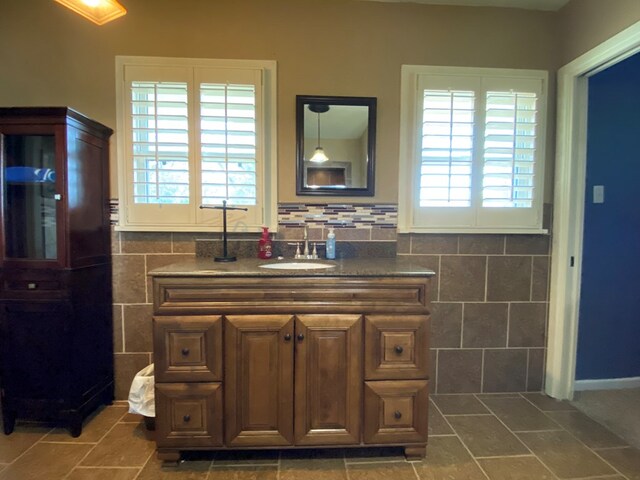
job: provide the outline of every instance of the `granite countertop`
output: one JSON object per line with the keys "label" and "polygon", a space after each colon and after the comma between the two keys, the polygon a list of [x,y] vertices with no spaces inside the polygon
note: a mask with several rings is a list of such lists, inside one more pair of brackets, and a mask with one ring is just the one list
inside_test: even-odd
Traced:
{"label": "granite countertop", "polygon": [[[330,277],[341,276],[348,277],[423,276],[435,276],[434,271],[418,265],[413,261],[402,257],[386,258],[356,258],[336,260],[327,260],[323,259],[313,260],[275,259],[265,260],[249,258],[241,258],[234,262],[215,262],[210,258],[195,257],[191,260],[173,264],[152,270],[148,275],[156,277],[174,277],[178,276],[201,277],[317,277]],[[299,263],[304,262],[330,264],[335,267],[322,269],[301,269],[297,270],[287,269],[275,269],[261,268],[260,265],[276,263],[289,263],[291,262]]]}

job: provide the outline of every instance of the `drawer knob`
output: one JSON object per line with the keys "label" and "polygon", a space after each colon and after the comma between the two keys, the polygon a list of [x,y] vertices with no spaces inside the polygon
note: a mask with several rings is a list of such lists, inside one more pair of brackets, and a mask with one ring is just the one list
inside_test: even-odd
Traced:
{"label": "drawer knob", "polygon": [[292,337],[290,333],[288,333],[284,335],[284,340],[286,341],[290,341]]}
{"label": "drawer knob", "polygon": [[28,283],[27,287],[29,288],[27,289],[34,290],[32,289],[37,289],[37,284],[35,283]]}
{"label": "drawer knob", "polygon": [[396,419],[400,419],[402,417],[402,413],[400,411],[396,411],[394,412],[394,416]]}
{"label": "drawer knob", "polygon": [[190,420],[190,415],[188,414],[184,415],[183,418],[184,422],[189,422]]}
{"label": "drawer knob", "polygon": [[305,337],[304,338],[304,334],[300,333],[301,334],[298,334],[297,338],[299,341],[303,341]]}
{"label": "drawer knob", "polygon": [[189,348],[185,348],[187,347],[183,348],[182,348],[181,352],[183,356],[185,356],[189,355],[190,351]]}
{"label": "drawer knob", "polygon": [[403,347],[400,345],[396,345],[394,349],[397,354],[402,354],[403,352]]}

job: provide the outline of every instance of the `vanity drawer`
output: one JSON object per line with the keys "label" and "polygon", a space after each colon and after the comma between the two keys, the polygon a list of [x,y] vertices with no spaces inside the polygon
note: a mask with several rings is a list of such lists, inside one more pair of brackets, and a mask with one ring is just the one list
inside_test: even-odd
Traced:
{"label": "vanity drawer", "polygon": [[400,313],[423,313],[428,305],[427,293],[428,279],[411,277],[394,278],[296,277],[258,278],[177,278],[154,277],[154,313],[164,315],[217,313],[216,314],[280,313],[284,310],[299,313],[317,313],[319,308],[330,307],[333,313],[360,313],[392,311]]}
{"label": "vanity drawer", "polygon": [[223,394],[222,383],[204,383],[200,384],[184,383],[182,384],[156,384],[155,394],[156,408],[156,427],[155,434],[158,447],[196,447],[219,446],[223,444]]}
{"label": "vanity drawer", "polygon": [[429,315],[367,315],[365,319],[365,379],[369,380],[378,379],[424,379],[428,377],[429,327]]}
{"label": "vanity drawer", "polygon": [[426,442],[428,433],[428,382],[424,380],[402,380],[398,381],[383,381],[365,382],[364,403],[364,442],[369,444],[388,443],[415,443]]}
{"label": "vanity drawer", "polygon": [[222,318],[218,316],[190,316],[188,317],[154,317],[153,322],[155,376],[156,382],[201,382],[222,381]]}

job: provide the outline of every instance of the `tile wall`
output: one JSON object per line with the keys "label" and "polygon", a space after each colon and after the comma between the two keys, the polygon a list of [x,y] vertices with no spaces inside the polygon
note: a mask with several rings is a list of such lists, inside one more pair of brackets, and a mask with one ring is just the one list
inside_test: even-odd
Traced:
{"label": "tile wall", "polygon": [[[330,225],[335,228],[338,257],[403,255],[437,272],[432,293],[432,393],[469,393],[523,391],[539,391],[542,387],[546,340],[546,322],[548,306],[549,237],[542,235],[457,235],[397,234],[397,209],[395,205],[373,205],[281,204],[279,211],[279,226],[275,244],[278,251],[289,256],[295,248],[287,244],[301,239],[304,224],[309,225],[310,240],[323,241]],[[114,298],[114,343],[117,399],[126,399],[133,375],[152,361],[151,317],[152,313],[151,288],[147,273],[155,268],[190,258],[197,254],[214,254],[222,248],[219,236],[187,233],[114,232],[112,237]],[[255,256],[258,234],[234,234],[228,247],[239,256]]]}

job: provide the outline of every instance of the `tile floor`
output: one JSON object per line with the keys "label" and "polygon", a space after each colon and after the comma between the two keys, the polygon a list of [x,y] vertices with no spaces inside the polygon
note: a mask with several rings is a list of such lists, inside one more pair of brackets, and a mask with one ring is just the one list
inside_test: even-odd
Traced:
{"label": "tile floor", "polygon": [[400,449],[344,449],[287,451],[203,452],[190,454],[178,467],[165,468],[155,458],[152,434],[146,430],[140,416],[128,414],[126,404],[120,403],[103,409],[87,421],[82,435],[74,440],[65,430],[48,428],[37,424],[20,423],[11,436],[0,435],[0,480],[311,480],[524,480],[581,479],[640,480],[640,451],[629,447],[625,442],[566,402],[557,402],[540,394],[433,395],[430,414],[430,436],[427,458],[417,462],[406,462]]}

